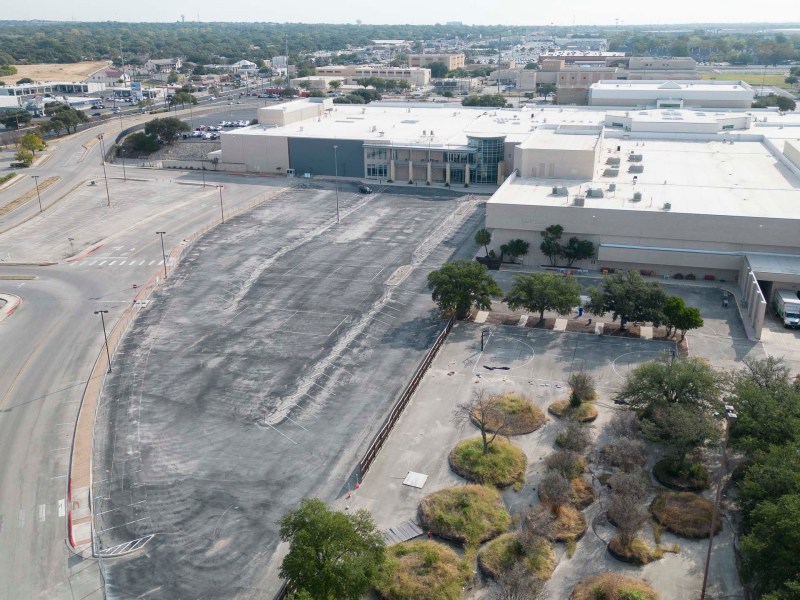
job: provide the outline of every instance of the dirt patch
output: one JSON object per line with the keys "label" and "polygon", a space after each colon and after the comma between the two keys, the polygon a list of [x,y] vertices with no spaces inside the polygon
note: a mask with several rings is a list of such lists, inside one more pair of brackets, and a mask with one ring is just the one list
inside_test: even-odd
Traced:
{"label": "dirt patch", "polygon": [[569,400],[560,400],[550,404],[547,411],[559,418],[572,418],[582,423],[586,423],[594,421],[599,416],[596,408],[591,402],[584,402],[577,408],[572,407]]}
{"label": "dirt patch", "polygon": [[579,320],[569,320],[567,323],[566,330],[567,332],[586,333],[594,334],[597,321],[593,320],[589,323],[588,319],[581,319]]}
{"label": "dirt patch", "polygon": [[719,512],[715,508],[713,503],[699,495],[688,492],[662,492],[651,503],[650,509],[656,521],[675,534],[692,539],[708,538],[711,527],[712,515],[714,515],[713,534],[717,533],[723,528]]}
{"label": "dirt patch", "polygon": [[12,76],[6,77],[7,82],[10,80],[17,81],[24,78],[29,78],[36,82],[47,81],[55,81],[74,82],[83,81],[91,74],[101,69],[106,68],[110,64],[106,61],[92,61],[88,62],[84,62],[64,64],[53,64],[49,63],[25,65],[14,65],[18,72]]}
{"label": "dirt patch", "polygon": [[608,600],[623,600],[627,598],[641,598],[645,600],[660,600],[661,596],[644,581],[615,573],[605,573],[587,578],[578,583],[570,596],[570,600],[594,600],[601,598]]}
{"label": "dirt patch", "polygon": [[[492,410],[487,412],[486,425],[487,431],[492,432],[496,431],[498,427],[503,426],[502,434],[508,436],[521,435],[533,432],[540,428],[547,421],[544,413],[528,399],[518,394],[509,393],[492,399],[491,406]],[[477,422],[473,418],[473,423],[478,426]]]}
{"label": "dirt patch", "polygon": [[538,315],[531,315],[526,323],[526,327],[541,329],[546,329],[553,330],[556,320],[555,318],[546,318],[542,321],[540,321]]}
{"label": "dirt patch", "polygon": [[38,188],[39,192],[34,188],[5,205],[0,208],[0,216],[10,213],[38,196],[43,191],[49,188],[61,179],[60,177],[50,177],[39,183]]}
{"label": "dirt patch", "polygon": [[592,485],[583,478],[576,478],[571,481],[572,495],[570,500],[573,506],[578,510],[583,510],[592,504],[596,498],[596,494]]}
{"label": "dirt patch", "polygon": [[514,326],[519,322],[520,316],[511,314],[495,312],[490,312],[486,319],[486,323],[496,325],[503,325]]}

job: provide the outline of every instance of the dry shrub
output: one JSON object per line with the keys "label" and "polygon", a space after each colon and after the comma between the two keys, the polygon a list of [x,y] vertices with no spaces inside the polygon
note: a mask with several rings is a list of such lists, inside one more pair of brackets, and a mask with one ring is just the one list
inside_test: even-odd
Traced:
{"label": "dry shrub", "polygon": [[713,533],[715,534],[721,530],[722,524],[719,512],[715,508],[713,503],[699,495],[688,492],[662,492],[651,503],[650,510],[657,521],[667,529],[678,535],[689,538],[701,538],[708,537],[711,527],[712,515],[714,516]]}
{"label": "dry shrub", "polygon": [[624,437],[619,437],[608,443],[603,449],[603,456],[606,462],[609,466],[616,467],[626,472],[629,472],[644,465],[646,461],[645,447],[642,441],[634,438]]}
{"label": "dry shrub", "polygon": [[661,596],[644,581],[615,573],[605,573],[588,577],[577,584],[570,596],[570,600],[660,600]]}

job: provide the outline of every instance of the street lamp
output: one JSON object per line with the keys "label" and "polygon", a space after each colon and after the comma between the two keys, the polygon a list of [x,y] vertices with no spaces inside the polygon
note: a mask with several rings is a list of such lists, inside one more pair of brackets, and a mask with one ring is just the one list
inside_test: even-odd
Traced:
{"label": "street lamp", "polygon": [[224,186],[223,185],[220,185],[216,186],[219,192],[220,201],[221,217],[221,222],[224,223],[224,212],[223,205],[222,190]]}
{"label": "street lamp", "polygon": [[163,236],[167,233],[163,231],[159,231],[155,233],[160,236],[161,240],[162,252],[162,256],[164,268],[164,272],[165,280],[167,277],[167,264],[164,246],[163,237]]}
{"label": "street lamp", "polygon": [[102,160],[101,164],[103,169],[104,175],[105,185],[107,193],[107,206],[109,207],[111,206],[109,189],[106,170],[105,163],[105,151],[104,147],[103,134],[100,134],[97,136],[101,144]]}
{"label": "street lamp", "polygon": [[338,178],[338,169],[337,150],[338,146],[334,144],[333,148],[334,152],[335,179],[336,206],[337,220],[338,224],[340,220],[339,207],[339,201]]}
{"label": "street lamp", "polygon": [[33,175],[32,177],[35,181],[37,193],[38,203],[39,203],[40,213],[43,212],[42,206],[39,189],[38,182],[39,175]]}
{"label": "street lamp", "polygon": [[726,418],[725,434],[724,438],[722,458],[718,478],[714,506],[711,517],[709,529],[709,542],[706,556],[701,594],[700,600],[705,600],[707,585],[713,542],[715,521],[719,512],[723,477],[727,469],[727,448],[731,423],[736,420],[737,415],[733,406],[725,404]]}
{"label": "street lamp", "polygon": [[105,326],[104,321],[104,314],[108,314],[108,310],[98,310],[93,313],[101,315],[101,320],[105,343],[105,347],[107,355],[108,369],[108,373],[112,373],[110,354],[107,335]]}
{"label": "street lamp", "polygon": [[485,339],[491,336],[491,330],[488,328],[483,328],[481,331],[481,352],[485,351],[484,350],[485,344]]}

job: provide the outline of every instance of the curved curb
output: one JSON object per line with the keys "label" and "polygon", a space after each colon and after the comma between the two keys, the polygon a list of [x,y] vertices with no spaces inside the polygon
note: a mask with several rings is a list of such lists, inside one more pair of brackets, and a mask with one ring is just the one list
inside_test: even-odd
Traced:
{"label": "curved curb", "polygon": [[18,296],[11,294],[0,294],[0,299],[6,301],[6,303],[0,310],[0,322],[1,322],[12,314],[19,306],[22,302],[22,299]]}

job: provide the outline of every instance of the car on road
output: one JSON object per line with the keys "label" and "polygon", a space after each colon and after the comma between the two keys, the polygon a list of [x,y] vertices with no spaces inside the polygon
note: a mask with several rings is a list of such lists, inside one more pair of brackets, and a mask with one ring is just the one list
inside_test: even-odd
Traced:
{"label": "car on road", "polygon": [[371,194],[373,190],[368,186],[366,185],[361,185],[359,188],[359,192],[363,194]]}
{"label": "car on road", "polygon": [[100,112],[94,112],[90,115],[93,116],[100,116],[103,114]]}

